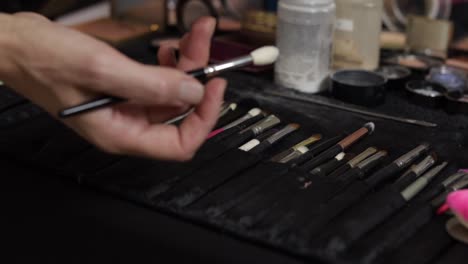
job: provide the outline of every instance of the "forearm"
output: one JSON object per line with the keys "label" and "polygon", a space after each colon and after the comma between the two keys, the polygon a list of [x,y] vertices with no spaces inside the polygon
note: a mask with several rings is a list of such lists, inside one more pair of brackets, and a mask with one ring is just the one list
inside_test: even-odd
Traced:
{"label": "forearm", "polygon": [[8,82],[11,78],[14,72],[15,64],[15,60],[14,56],[18,47],[16,41],[16,35],[14,32],[14,17],[8,14],[0,13],[0,57],[1,61],[0,66],[0,80]]}

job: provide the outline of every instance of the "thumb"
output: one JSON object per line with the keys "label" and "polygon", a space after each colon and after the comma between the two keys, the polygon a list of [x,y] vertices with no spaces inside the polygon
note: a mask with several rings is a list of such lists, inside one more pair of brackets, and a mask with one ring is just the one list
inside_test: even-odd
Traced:
{"label": "thumb", "polygon": [[197,80],[183,72],[176,69],[157,66],[150,66],[132,62],[128,62],[122,67],[111,67],[115,70],[106,74],[112,76],[106,76],[104,87],[105,91],[100,91],[111,95],[125,98],[142,104],[171,106],[192,105],[196,105],[200,103],[204,96],[204,86]]}

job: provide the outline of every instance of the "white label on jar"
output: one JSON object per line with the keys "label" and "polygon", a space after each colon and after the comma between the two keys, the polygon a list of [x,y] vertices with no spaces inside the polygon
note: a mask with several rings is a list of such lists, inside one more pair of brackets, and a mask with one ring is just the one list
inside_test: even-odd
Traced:
{"label": "white label on jar", "polygon": [[352,20],[348,19],[337,19],[336,22],[336,29],[338,30],[350,32],[354,31],[354,24]]}

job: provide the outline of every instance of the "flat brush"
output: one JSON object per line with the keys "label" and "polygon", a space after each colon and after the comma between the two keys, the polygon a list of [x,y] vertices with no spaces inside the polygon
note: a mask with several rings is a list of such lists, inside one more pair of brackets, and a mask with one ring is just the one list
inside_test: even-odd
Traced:
{"label": "flat brush", "polygon": [[383,182],[398,173],[412,164],[417,158],[423,154],[428,151],[430,146],[427,144],[422,144],[417,147],[399,158],[394,161],[382,169],[373,174],[369,179],[369,184],[373,186],[377,185],[379,183]]}
{"label": "flat brush", "polygon": [[312,148],[308,148],[308,151],[302,155],[298,157],[287,162],[288,166],[293,167],[294,167],[298,166],[311,159],[330,148],[339,142],[344,136],[340,135],[318,143],[313,147]]}
{"label": "flat brush", "polygon": [[289,124],[279,131],[260,143],[260,144],[256,146],[251,150],[250,149],[250,153],[259,154],[264,152],[274,145],[276,143],[285,137],[294,132],[300,128],[300,124]]}
{"label": "flat brush", "polygon": [[435,164],[437,159],[435,153],[431,153],[419,163],[414,165],[397,180],[393,185],[393,186],[399,190],[402,190],[426,171]]}
{"label": "flat brush", "polygon": [[249,110],[249,112],[243,116],[234,121],[229,124],[211,132],[208,136],[207,139],[209,139],[229,129],[239,125],[244,122],[252,118],[261,114],[262,113],[261,109],[257,108],[252,108],[254,109]]}
{"label": "flat brush", "polygon": [[238,147],[246,142],[251,139],[261,134],[265,131],[274,127],[280,124],[280,119],[274,115],[271,115],[245,129],[241,131],[234,137],[230,138],[230,140],[226,143],[227,147]]}
{"label": "flat brush", "polygon": [[345,150],[360,139],[369,134],[373,133],[375,129],[375,124],[371,122],[367,123],[361,128],[345,138],[329,149],[311,160],[300,166],[303,170],[309,171],[322,164]]}
{"label": "flat brush", "polygon": [[329,175],[332,178],[337,177],[345,173],[351,169],[355,167],[361,162],[371,156],[377,152],[377,149],[373,147],[370,147],[346,163],[334,171]]}
{"label": "flat brush", "polygon": [[315,143],[321,139],[323,137],[319,134],[316,134],[300,142],[289,149],[286,150],[274,156],[271,160],[273,162],[286,163],[293,159],[294,159],[304,154],[308,151],[309,151],[308,146],[309,146]]}
{"label": "flat brush", "polygon": [[[212,77],[223,72],[240,68],[250,65],[261,66],[272,64],[276,61],[279,55],[279,50],[273,46],[266,46],[255,50],[248,55],[236,58],[217,64],[208,66],[204,68],[191,71],[186,73],[192,77],[203,80],[202,79]],[[106,96],[85,103],[62,110],[58,114],[60,118],[65,118],[101,108],[113,105],[117,103],[123,102],[127,99],[111,96]]]}
{"label": "flat brush", "polygon": [[443,163],[437,166],[430,170],[422,176],[417,179],[416,180],[401,191],[401,195],[408,201],[410,200],[419,193],[449,164],[447,162],[443,162]]}

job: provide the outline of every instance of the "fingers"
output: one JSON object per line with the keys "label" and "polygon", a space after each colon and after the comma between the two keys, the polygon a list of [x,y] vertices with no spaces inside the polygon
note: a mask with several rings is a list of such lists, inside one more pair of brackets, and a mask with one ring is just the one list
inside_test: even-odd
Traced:
{"label": "fingers", "polygon": [[180,50],[181,56],[177,67],[185,71],[191,70],[205,66],[208,62],[209,58],[211,43],[211,39],[215,30],[216,24],[216,20],[211,17],[202,17],[196,21],[193,25],[191,30],[188,34],[183,37],[180,43]]}
{"label": "fingers", "polygon": [[180,127],[158,124],[160,125],[153,125],[145,129],[141,134],[127,142],[127,146],[125,152],[154,158],[185,161],[191,159],[197,150],[205,140],[207,135],[212,129],[216,122],[223,99],[226,81],[219,79],[214,79],[207,84],[205,95],[200,105],[196,108],[194,112],[186,118]]}
{"label": "fingers", "polygon": [[161,45],[158,51],[158,57],[159,65],[170,67],[176,67],[177,65],[177,61],[174,47],[166,44],[165,45]]}
{"label": "fingers", "polygon": [[86,85],[93,87],[95,92],[99,92],[128,99],[137,103],[145,105],[171,106],[198,105],[204,97],[204,87],[200,82],[181,71],[175,69],[163,67],[149,66],[136,63],[128,59],[116,58],[113,60],[108,60],[113,56],[109,56],[107,63],[100,63],[98,74],[90,78],[95,81]]}

